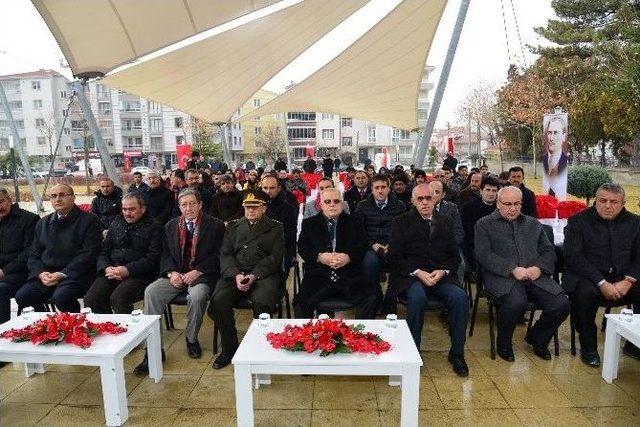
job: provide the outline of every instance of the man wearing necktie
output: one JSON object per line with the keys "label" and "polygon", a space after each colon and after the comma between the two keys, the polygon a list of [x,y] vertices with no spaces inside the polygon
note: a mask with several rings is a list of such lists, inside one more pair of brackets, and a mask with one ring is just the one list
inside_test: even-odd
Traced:
{"label": "man wearing necktie", "polygon": [[355,212],[359,203],[367,198],[371,193],[371,189],[369,185],[369,178],[366,172],[362,171],[357,171],[354,176],[354,184],[349,190],[344,193],[344,200],[348,203],[350,212],[353,213]]}
{"label": "man wearing necktie", "polygon": [[366,235],[362,224],[358,219],[343,212],[341,194],[339,190],[331,188],[323,191],[320,196],[322,212],[310,218],[303,220],[301,233],[298,242],[298,252],[305,263],[305,274],[299,291],[294,300],[295,314],[297,318],[312,318],[319,302],[336,299],[345,300],[355,306],[357,319],[371,319],[375,316],[376,291],[362,275],[361,263],[368,247]]}

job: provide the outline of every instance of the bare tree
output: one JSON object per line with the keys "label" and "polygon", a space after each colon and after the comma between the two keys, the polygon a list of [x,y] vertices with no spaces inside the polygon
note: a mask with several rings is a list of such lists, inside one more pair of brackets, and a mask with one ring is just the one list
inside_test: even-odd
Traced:
{"label": "bare tree", "polygon": [[[45,117],[35,119],[35,125],[41,135],[46,138],[49,150],[50,159],[49,159],[52,164],[55,160],[54,148],[58,142],[56,141],[58,130],[56,124],[56,120],[52,112]],[[37,121],[41,120],[41,122]]]}
{"label": "bare tree", "polygon": [[259,153],[262,154],[267,162],[274,163],[278,157],[286,153],[286,145],[281,125],[280,127],[273,123],[266,122],[260,128],[260,132],[255,137],[255,145]]}

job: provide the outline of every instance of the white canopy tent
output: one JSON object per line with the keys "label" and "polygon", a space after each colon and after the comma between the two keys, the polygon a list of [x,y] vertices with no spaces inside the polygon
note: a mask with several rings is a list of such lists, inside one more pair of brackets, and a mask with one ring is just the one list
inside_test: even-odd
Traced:
{"label": "white canopy tent", "polygon": [[377,123],[390,125],[404,129],[418,128],[417,113],[417,99],[428,53],[447,0],[405,0],[353,44],[322,68],[278,97],[238,119],[242,120],[246,118],[288,111],[318,111],[354,117]]}
{"label": "white canopy tent", "polygon": [[45,21],[58,43],[74,75],[85,75],[94,76],[107,73],[117,67],[131,62],[143,56],[197,34],[278,2],[278,0],[84,0],[31,0]]}

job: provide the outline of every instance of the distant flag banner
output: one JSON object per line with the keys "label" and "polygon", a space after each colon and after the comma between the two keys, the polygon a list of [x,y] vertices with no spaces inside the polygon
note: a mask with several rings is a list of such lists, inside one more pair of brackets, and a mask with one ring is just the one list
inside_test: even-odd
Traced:
{"label": "distant flag banner", "polygon": [[454,138],[452,137],[448,137],[447,142],[447,152],[452,154],[453,156],[454,152]]}
{"label": "distant flag banner", "polygon": [[314,148],[312,147],[306,147],[306,156],[309,157],[314,157]]}
{"label": "distant flag banner", "polygon": [[183,169],[187,169],[187,162],[191,155],[191,146],[187,144],[181,145],[176,145],[176,156],[179,168],[185,170]]}

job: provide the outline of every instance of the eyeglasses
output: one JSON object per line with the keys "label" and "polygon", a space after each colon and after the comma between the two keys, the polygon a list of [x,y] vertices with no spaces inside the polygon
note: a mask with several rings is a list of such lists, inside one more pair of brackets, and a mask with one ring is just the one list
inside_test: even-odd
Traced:
{"label": "eyeglasses", "polygon": [[50,199],[54,200],[60,198],[62,198],[66,196],[70,196],[72,194],[68,193],[54,193],[49,195]]}
{"label": "eyeglasses", "polygon": [[522,203],[521,201],[513,202],[514,203],[509,202],[505,203],[505,202],[499,200],[499,202],[503,205],[508,208],[515,207],[519,207],[523,204]]}
{"label": "eyeglasses", "polygon": [[327,199],[323,200],[323,203],[327,205],[332,204],[340,204],[342,201],[339,199]]}
{"label": "eyeglasses", "polygon": [[415,199],[416,199],[418,203],[422,203],[426,201],[430,201],[434,198],[430,195],[426,196],[416,196]]}

